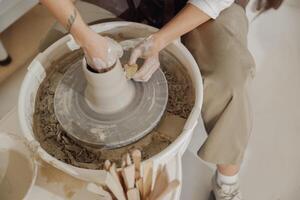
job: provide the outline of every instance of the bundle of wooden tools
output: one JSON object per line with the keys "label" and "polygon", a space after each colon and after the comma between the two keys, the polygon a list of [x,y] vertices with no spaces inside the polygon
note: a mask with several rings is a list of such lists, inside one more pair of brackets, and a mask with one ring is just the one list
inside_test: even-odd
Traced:
{"label": "bundle of wooden tools", "polygon": [[117,169],[115,163],[111,163],[108,159],[104,165],[104,169],[108,175],[104,177],[108,180],[105,181],[106,185],[101,186],[93,183],[89,183],[87,187],[88,190],[101,196],[103,200],[162,200],[169,194],[175,190],[181,183],[177,180],[170,181],[167,171],[166,166],[161,166],[158,168],[156,177],[153,181],[153,165],[152,161],[148,161],[143,164],[143,169],[141,166],[141,153],[139,150],[135,150],[131,152],[131,155],[127,154],[123,157],[122,161],[121,168]]}

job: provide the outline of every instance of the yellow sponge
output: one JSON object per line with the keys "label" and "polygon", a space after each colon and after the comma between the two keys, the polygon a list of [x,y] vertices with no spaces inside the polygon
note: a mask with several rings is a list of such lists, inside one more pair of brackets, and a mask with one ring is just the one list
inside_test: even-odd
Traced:
{"label": "yellow sponge", "polygon": [[131,65],[125,64],[124,68],[126,73],[126,77],[129,79],[131,79],[135,74],[138,70],[138,65],[136,64]]}

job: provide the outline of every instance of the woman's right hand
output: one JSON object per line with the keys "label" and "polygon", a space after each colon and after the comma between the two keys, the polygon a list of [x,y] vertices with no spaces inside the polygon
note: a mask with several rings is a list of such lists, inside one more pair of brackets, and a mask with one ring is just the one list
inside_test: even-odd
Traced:
{"label": "woman's right hand", "polygon": [[117,42],[112,39],[108,37],[104,37],[98,34],[89,28],[87,28],[87,30],[82,31],[80,35],[80,37],[74,37],[77,43],[80,45],[84,52],[88,65],[97,71],[100,72],[106,71],[106,70],[114,65],[117,60],[118,59],[122,56],[123,52],[122,48]]}
{"label": "woman's right hand", "polygon": [[122,54],[122,50],[121,46],[111,39],[107,37],[103,37],[98,34],[88,27],[86,23],[83,20],[80,14],[74,5],[73,1],[67,0],[40,0],[43,5],[45,5],[61,24],[65,27],[67,31],[71,33],[76,42],[83,50],[86,58],[89,65],[97,71],[107,71],[104,69],[110,68]]}
{"label": "woman's right hand", "polygon": [[152,35],[147,38],[146,38],[135,47],[132,52],[128,64],[131,65],[136,64],[137,59],[139,58],[143,58],[144,62],[140,69],[138,71],[132,78],[136,81],[147,82],[158,68],[160,67],[159,56],[159,52],[162,48],[163,44],[156,36],[157,35]]}

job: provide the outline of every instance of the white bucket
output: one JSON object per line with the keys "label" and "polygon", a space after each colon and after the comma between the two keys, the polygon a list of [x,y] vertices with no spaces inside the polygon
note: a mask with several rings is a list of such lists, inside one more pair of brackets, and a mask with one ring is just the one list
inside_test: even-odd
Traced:
{"label": "white bucket", "polygon": [[27,199],[33,185],[34,185],[37,174],[37,167],[32,154],[28,147],[27,142],[23,137],[5,133],[0,132],[0,200],[20,200]]}
{"label": "white bucket", "polygon": [[[182,166],[181,159],[191,139],[193,131],[199,119],[203,98],[202,94],[203,89],[201,75],[197,64],[190,53],[180,41],[175,41],[167,47],[168,51],[172,53],[185,67],[192,81],[195,91],[195,104],[187,120],[182,133],[176,140],[165,149],[151,158],[153,162],[154,169],[155,171],[160,164],[167,164],[167,168],[171,179],[175,179],[182,180]],[[51,62],[54,61],[64,54],[78,48],[71,35],[67,35],[53,44],[43,52],[37,55],[35,59],[31,63],[28,68],[28,72],[25,77],[20,92],[18,105],[21,127],[24,135],[29,142],[35,141],[32,125],[36,94],[40,84],[46,76],[45,69],[50,66]],[[152,33],[157,31],[157,29],[147,25],[129,22],[109,22],[91,26],[92,29],[99,33],[103,32],[116,33],[121,32],[120,30],[125,28],[137,34],[137,37],[144,37]],[[96,170],[92,170],[80,168],[67,164],[53,157],[42,148],[38,146],[37,153],[41,158],[55,167],[60,169],[69,174],[80,179],[90,181],[90,178]],[[180,189],[179,189],[171,195],[167,199],[175,200],[180,198]]]}

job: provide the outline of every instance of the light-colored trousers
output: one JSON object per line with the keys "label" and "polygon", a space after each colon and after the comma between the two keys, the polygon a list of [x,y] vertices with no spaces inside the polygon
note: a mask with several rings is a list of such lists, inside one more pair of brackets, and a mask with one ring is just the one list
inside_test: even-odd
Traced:
{"label": "light-colored trousers", "polygon": [[234,4],[222,12],[216,20],[212,20],[200,26],[187,34],[183,38],[183,42],[192,54],[198,64],[203,77],[204,91],[204,97],[202,115],[208,136],[205,142],[197,153],[202,159],[211,163],[220,164],[240,164],[243,158],[250,134],[252,124],[251,120],[249,102],[247,91],[247,85],[254,75],[255,69],[255,63],[247,47],[247,43],[248,21],[243,8],[236,4]]}

